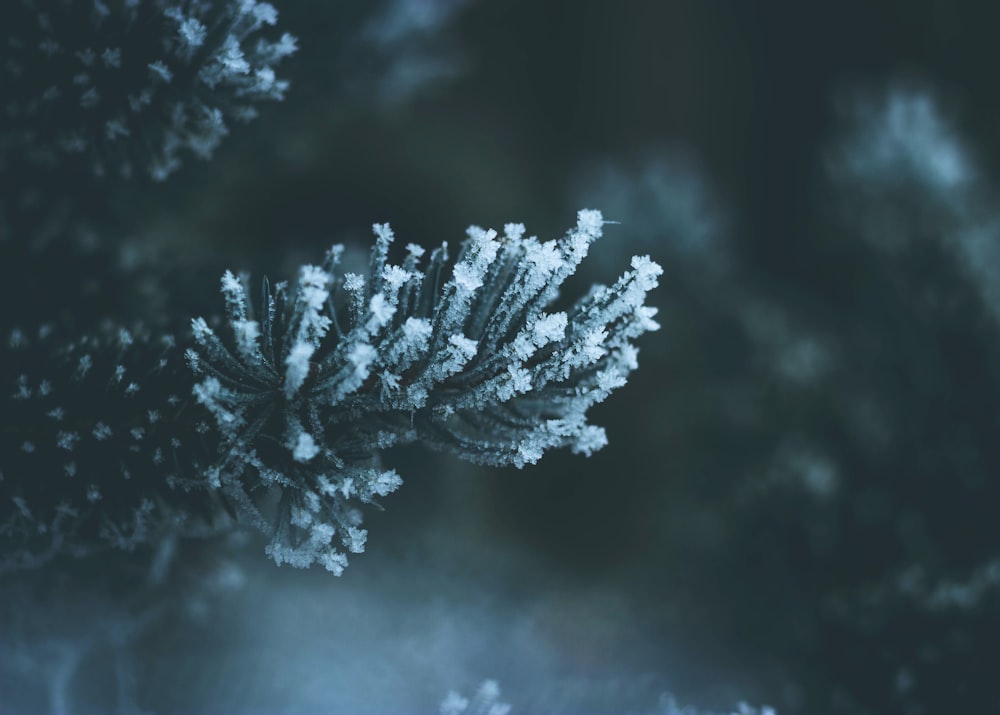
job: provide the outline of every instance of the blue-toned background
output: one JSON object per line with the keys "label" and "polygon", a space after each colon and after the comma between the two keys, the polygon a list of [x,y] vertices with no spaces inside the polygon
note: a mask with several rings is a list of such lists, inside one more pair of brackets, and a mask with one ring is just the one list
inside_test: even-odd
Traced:
{"label": "blue-toned background", "polygon": [[[173,551],[87,558],[1,578],[0,713],[435,713],[450,689],[470,695],[484,678],[496,679],[512,713],[673,713],[664,692],[701,711],[730,713],[740,700],[788,714],[1000,712],[993,638],[1000,613],[1000,439],[1000,213],[997,209],[996,11],[983,2],[554,2],[547,0],[344,0],[273,3],[301,49],[280,67],[291,89],[249,126],[235,128],[207,163],[190,159],[166,182],[85,180],[67,170],[41,178],[46,203],[11,222],[30,234],[59,219],[63,199],[74,205],[72,221],[97,236],[85,255],[113,251],[134,273],[159,275],[139,304],[120,305],[110,277],[87,305],[65,305],[59,290],[87,267],[78,257],[25,264],[13,231],[3,242],[4,326],[44,321],[53,310],[94,322],[122,311],[188,317],[218,307],[218,276],[226,267],[284,279],[336,242],[367,252],[372,222],[389,221],[403,243],[458,242],[467,226],[523,222],[543,239],[563,234],[579,208],[597,208],[614,221],[565,291],[567,299],[626,271],[631,254],[650,254],[665,270],[653,297],[662,329],[640,339],[639,371],[593,415],[611,443],[590,459],[556,452],[525,470],[480,468],[410,446],[384,456],[404,477],[404,487],[366,515],[368,545],[341,577],[273,565],[256,533],[178,543]],[[5,197],[38,179],[7,171],[0,179]]]}

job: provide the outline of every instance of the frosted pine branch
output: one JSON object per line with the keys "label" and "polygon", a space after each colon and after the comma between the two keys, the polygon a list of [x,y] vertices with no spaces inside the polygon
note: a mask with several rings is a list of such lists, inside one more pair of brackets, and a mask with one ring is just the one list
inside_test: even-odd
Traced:
{"label": "frosted pine branch", "polygon": [[275,75],[275,66],[297,49],[293,36],[272,31],[278,14],[270,3],[247,0],[173,2],[169,0],[6,0],[0,4],[0,41],[5,47],[0,76],[6,102],[0,110],[0,170],[7,155],[45,166],[63,166],[71,156],[84,156],[95,175],[144,173],[160,181],[176,170],[186,152],[203,159],[211,155],[234,123],[252,120],[260,102],[281,100],[289,84]]}
{"label": "frosted pine branch", "polygon": [[[251,522],[266,530],[281,524],[269,549],[276,561],[305,566],[318,561],[338,573],[347,562],[335,539],[348,551],[360,552],[366,536],[352,502],[369,503],[399,487],[397,473],[377,467],[380,449],[417,441],[478,463],[523,467],[557,446],[588,455],[607,444],[604,430],[587,422],[586,411],[623,384],[637,364],[634,338],[658,327],[645,300],[662,270],[647,257],[634,257],[631,268],[611,287],[598,286],[567,312],[550,310],[561,283],[572,274],[602,230],[603,220],[598,211],[580,211],[577,224],[562,240],[541,242],[513,223],[502,233],[473,227],[451,262],[446,244],[433,251],[422,267],[423,249],[412,245],[399,265],[387,262],[394,236],[387,225],[376,225],[369,275],[338,272],[340,249],[331,250],[322,266],[303,266],[296,286],[264,284],[256,313],[246,284],[227,272],[222,282],[230,324],[219,333],[200,318],[193,321],[196,345],[186,355],[197,378],[195,397],[212,415],[223,443],[211,479]],[[278,515],[265,511],[277,502]]]}
{"label": "frosted pine branch", "polygon": [[398,489],[402,478],[378,462],[381,451],[394,445],[419,442],[481,464],[525,466],[557,446],[587,455],[607,444],[604,430],[587,422],[587,410],[622,385],[637,363],[633,339],[658,327],[645,300],[662,271],[647,257],[633,257],[631,268],[613,286],[598,286],[566,311],[552,309],[560,285],[575,269],[603,228],[600,212],[585,210],[563,239],[542,243],[512,223],[502,234],[473,227],[452,260],[446,244],[428,254],[412,243],[399,264],[389,262],[394,237],[388,226],[377,225],[368,275],[340,272],[341,247],[332,248],[321,265],[302,267],[295,285],[267,283],[255,298],[246,279],[227,272],[221,282],[226,319],[193,319],[189,333],[172,337],[106,327],[96,334],[72,339],[16,329],[8,337],[9,373],[0,434],[0,497],[10,518],[0,519],[0,568],[23,568],[63,553],[86,553],[102,546],[130,548],[170,529],[203,531],[227,522],[227,513],[270,536],[267,551],[276,562],[305,567],[318,562],[338,575],[347,564],[347,554],[363,552],[366,538],[359,509]]}
{"label": "frosted pine branch", "polygon": [[111,548],[128,551],[157,541],[163,536],[208,534],[231,526],[214,494],[185,492],[192,483],[191,477],[210,466],[204,443],[208,425],[189,409],[191,382],[174,336],[105,326],[91,333],[68,337],[63,329],[46,324],[35,330],[14,328],[1,346],[4,382],[0,396],[0,573],[39,567],[60,555],[83,556]]}

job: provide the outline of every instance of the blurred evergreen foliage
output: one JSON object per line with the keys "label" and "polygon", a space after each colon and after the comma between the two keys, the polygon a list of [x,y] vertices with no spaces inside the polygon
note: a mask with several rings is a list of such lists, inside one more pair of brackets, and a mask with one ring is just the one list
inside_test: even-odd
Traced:
{"label": "blurred evergreen foliage", "polygon": [[[51,320],[97,323],[113,309],[129,316],[193,315],[212,302],[224,266],[282,276],[338,240],[360,255],[372,222],[390,220],[400,235],[429,246],[474,224],[522,220],[541,236],[556,235],[583,200],[622,225],[606,227],[601,261],[646,251],[665,268],[654,297],[663,328],[645,343],[630,387],[594,411],[612,446],[588,460],[556,453],[531,473],[452,466],[405,448],[389,458],[415,476],[386,515],[373,515],[367,557],[343,583],[248,566],[238,547],[189,543],[175,562],[195,571],[233,547],[251,585],[202,599],[214,646],[207,649],[185,614],[136,637],[142,707],[164,713],[240,703],[242,679],[254,679],[256,702],[304,713],[330,702],[346,712],[389,710],[403,700],[431,713],[449,688],[469,692],[485,677],[496,677],[511,705],[571,701],[649,703],[646,693],[670,689],[682,701],[718,710],[738,701],[769,703],[783,714],[991,712],[1000,706],[991,677],[998,601],[997,318],[992,306],[1000,104],[995,89],[997,8],[978,2],[823,2],[484,0],[412,0],[408,40],[377,24],[405,11],[405,2],[279,3],[282,27],[299,38],[299,52],[281,66],[291,85],[285,101],[227,138],[209,163],[187,162],[167,183],[82,181],[78,174],[39,174],[20,168],[0,174],[0,328]],[[927,100],[974,173],[958,188],[929,183],[904,163],[888,172],[844,168],[845,151],[876,119],[898,92]],[[84,595],[122,590],[147,568],[130,563],[74,566],[67,578],[38,576],[32,594],[74,593],[73,600],[113,614],[118,601]],[[18,606],[22,641],[45,630],[44,611]],[[25,676],[0,654],[0,695]],[[192,580],[163,579],[153,593],[168,601]],[[80,677],[68,686],[80,704],[101,701]],[[185,697],[170,688],[173,676],[203,672]],[[113,672],[110,655],[86,672]],[[26,713],[46,695],[14,701]],[[584,275],[566,293],[607,275]]]}

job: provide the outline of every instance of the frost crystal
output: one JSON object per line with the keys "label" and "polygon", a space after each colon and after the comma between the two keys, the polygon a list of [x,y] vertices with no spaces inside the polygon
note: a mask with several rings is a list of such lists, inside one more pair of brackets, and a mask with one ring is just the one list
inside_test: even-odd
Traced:
{"label": "frost crystal", "polygon": [[512,711],[510,705],[499,701],[500,689],[496,681],[486,680],[480,686],[471,700],[454,691],[449,692],[447,696],[442,702],[439,709],[440,715],[508,715]]}
{"label": "frost crystal", "polygon": [[324,265],[303,267],[296,287],[264,285],[256,315],[246,285],[227,272],[221,281],[230,325],[224,341],[201,317],[192,322],[195,349],[188,351],[188,364],[198,379],[193,395],[211,414],[221,438],[215,483],[237,510],[273,538],[268,552],[278,561],[304,567],[319,561],[338,574],[347,562],[336,541],[348,551],[359,552],[365,543],[359,513],[348,501],[370,502],[400,486],[399,476],[378,466],[379,449],[415,440],[481,464],[518,466],[536,462],[548,448],[565,447],[587,456],[607,443],[604,429],[587,424],[586,411],[624,383],[637,364],[633,339],[658,327],[644,302],[662,270],[647,257],[634,257],[631,268],[612,287],[598,286],[566,312],[548,311],[561,283],[574,271],[602,230],[603,219],[598,211],[580,211],[577,224],[563,239],[542,244],[517,224],[508,224],[501,240],[495,231],[472,228],[452,264],[445,245],[433,252],[422,270],[419,263],[423,250],[410,244],[402,266],[387,264],[393,233],[387,225],[377,225],[369,275],[338,273],[339,248],[330,252]]}

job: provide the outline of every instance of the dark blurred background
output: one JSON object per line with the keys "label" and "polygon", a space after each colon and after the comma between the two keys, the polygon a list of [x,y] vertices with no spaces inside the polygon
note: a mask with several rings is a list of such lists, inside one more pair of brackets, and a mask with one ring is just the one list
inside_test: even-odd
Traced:
{"label": "dark blurred background", "polygon": [[[169,597],[178,608],[118,647],[94,648],[64,688],[79,712],[113,711],[123,679],[141,712],[324,713],[433,712],[449,688],[470,693],[481,679],[496,678],[515,713],[671,713],[656,698],[668,690],[684,703],[719,712],[741,700],[772,705],[782,714],[1000,712],[995,685],[1000,542],[997,526],[1000,335],[993,283],[1000,265],[1000,216],[994,210],[1000,110],[995,88],[997,8],[983,2],[727,2],[715,1],[343,0],[278,3],[282,28],[298,36],[300,51],[282,67],[292,86],[286,100],[228,138],[210,163],[190,162],[164,186],[137,181],[113,185],[92,212],[136,250],[151,250],[175,275],[162,310],[195,315],[218,306],[216,277],[225,267],[285,278],[336,241],[366,252],[373,222],[389,221],[402,242],[459,241],[466,226],[521,222],[544,239],[564,232],[580,208],[599,208],[612,220],[565,297],[619,276],[634,253],[650,254],[665,270],[653,299],[662,329],[640,340],[639,368],[625,388],[594,410],[593,421],[607,427],[610,445],[591,459],[555,453],[525,471],[478,468],[415,448],[386,455],[406,483],[368,516],[369,545],[341,578],[274,567],[255,538],[184,545]],[[23,673],[17,708],[50,701],[51,669],[27,659],[6,671]],[[79,597],[80,619],[117,621],[109,600]]]}

